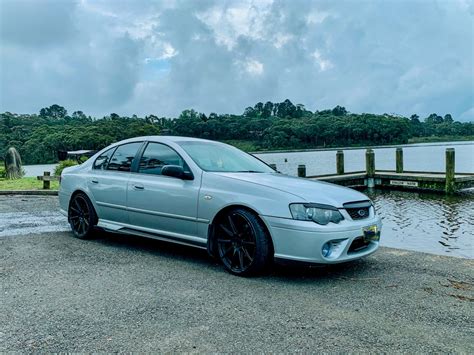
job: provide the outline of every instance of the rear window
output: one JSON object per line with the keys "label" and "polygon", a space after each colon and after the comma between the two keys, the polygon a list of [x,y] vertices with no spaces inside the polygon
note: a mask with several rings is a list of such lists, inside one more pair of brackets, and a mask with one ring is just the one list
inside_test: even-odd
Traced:
{"label": "rear window", "polygon": [[138,150],[141,146],[143,142],[135,142],[133,143],[123,144],[117,148],[113,154],[111,159],[107,166],[107,170],[112,170],[126,172],[130,172],[133,161],[136,155]]}
{"label": "rear window", "polygon": [[94,169],[104,170],[107,169],[107,166],[116,148],[117,147],[114,147],[110,149],[101,154],[95,161],[93,166],[93,170]]}

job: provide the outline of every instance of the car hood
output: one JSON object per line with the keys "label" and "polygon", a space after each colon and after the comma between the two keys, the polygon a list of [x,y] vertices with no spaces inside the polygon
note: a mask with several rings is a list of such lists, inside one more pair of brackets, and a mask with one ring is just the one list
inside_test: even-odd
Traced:
{"label": "car hood", "polygon": [[341,208],[344,203],[365,200],[370,200],[367,196],[355,190],[325,182],[311,180],[303,178],[299,178],[277,173],[214,173],[221,176],[263,186],[274,189],[286,192],[295,196],[295,202],[298,202],[298,197],[300,202],[308,202],[326,204]]}

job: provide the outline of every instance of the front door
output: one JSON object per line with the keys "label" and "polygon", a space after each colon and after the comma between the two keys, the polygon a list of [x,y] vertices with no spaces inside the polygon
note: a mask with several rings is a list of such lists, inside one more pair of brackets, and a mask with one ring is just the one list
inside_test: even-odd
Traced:
{"label": "front door", "polygon": [[154,233],[191,241],[195,239],[197,234],[197,205],[201,176],[194,176],[194,180],[185,180],[173,177],[161,175],[161,170],[164,165],[179,165],[188,170],[187,164],[177,152],[165,144],[149,142],[142,154],[136,174],[132,173],[128,183],[128,195],[127,206],[129,213],[129,220],[130,224]]}

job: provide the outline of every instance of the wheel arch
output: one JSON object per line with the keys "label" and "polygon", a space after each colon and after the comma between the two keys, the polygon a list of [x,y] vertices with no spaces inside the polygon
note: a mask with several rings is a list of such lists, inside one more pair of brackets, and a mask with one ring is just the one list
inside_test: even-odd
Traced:
{"label": "wheel arch", "polygon": [[262,224],[266,232],[270,238],[270,243],[272,251],[272,255],[274,252],[274,248],[273,239],[267,224],[257,211],[250,207],[242,204],[232,204],[225,206],[218,211],[212,219],[209,225],[208,231],[207,246],[208,253],[213,257],[217,257],[217,251],[216,249],[217,245],[215,242],[214,226],[215,222],[219,220],[219,218],[229,211],[233,209],[240,208],[246,210],[255,215]]}
{"label": "wheel arch", "polygon": [[[89,200],[91,203],[94,209],[95,214],[98,220],[99,217],[97,211],[97,207],[94,201],[90,196],[88,192],[83,189],[76,189],[75,191],[71,193],[68,203],[68,211],[71,203],[71,202],[76,195],[80,193],[84,194]],[[69,220],[69,217],[68,218]]]}

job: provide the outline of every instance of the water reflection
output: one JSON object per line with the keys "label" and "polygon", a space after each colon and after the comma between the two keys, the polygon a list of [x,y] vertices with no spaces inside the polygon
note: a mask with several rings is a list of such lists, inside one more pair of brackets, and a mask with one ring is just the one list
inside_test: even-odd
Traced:
{"label": "water reflection", "polygon": [[384,224],[381,245],[398,248],[469,258],[474,258],[473,242],[474,238],[474,189],[455,196],[446,196],[439,194],[406,192],[400,191],[376,190],[371,192],[366,192],[373,200],[378,212],[381,216]]}

